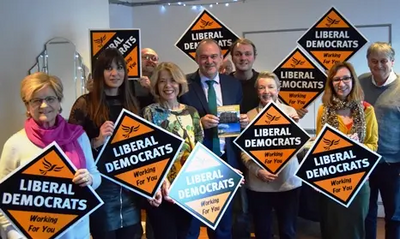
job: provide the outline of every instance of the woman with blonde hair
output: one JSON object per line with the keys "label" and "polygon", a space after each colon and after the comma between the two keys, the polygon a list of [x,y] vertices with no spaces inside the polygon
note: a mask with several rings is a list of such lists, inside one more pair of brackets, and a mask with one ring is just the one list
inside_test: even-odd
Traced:
{"label": "woman with blonde hair", "polygon": [[[28,76],[22,80],[21,87],[21,98],[27,110],[27,118],[24,125],[24,128],[9,138],[4,145],[0,161],[0,178],[3,178],[21,165],[23,165],[31,160],[35,156],[39,154],[42,150],[54,141],[58,144],[77,169],[72,182],[82,187],[90,185],[95,189],[101,184],[101,178],[93,159],[92,153],[90,149],[90,142],[88,137],[81,126],[73,125],[66,122],[61,115],[61,102],[63,98],[63,87],[59,78],[40,72],[38,72]],[[67,231],[61,238],[66,239],[75,238],[90,239],[89,226],[89,218],[85,217],[82,221],[77,224]],[[0,213],[0,223],[8,238],[23,238],[4,216]]]}
{"label": "woman with blonde hair", "polygon": [[152,92],[158,102],[150,105],[144,108],[143,118],[169,131],[185,140],[184,144],[179,154],[169,172],[161,190],[165,199],[159,207],[149,207],[147,211],[149,218],[154,230],[155,239],[186,239],[192,217],[189,213],[173,203],[168,197],[168,192],[170,184],[175,178],[177,174],[180,170],[197,142],[202,142],[203,138],[203,130],[200,121],[199,114],[195,108],[179,103],[178,98],[188,91],[188,86],[185,76],[179,67],[173,63],[167,62],[163,62],[157,66],[151,78]]}

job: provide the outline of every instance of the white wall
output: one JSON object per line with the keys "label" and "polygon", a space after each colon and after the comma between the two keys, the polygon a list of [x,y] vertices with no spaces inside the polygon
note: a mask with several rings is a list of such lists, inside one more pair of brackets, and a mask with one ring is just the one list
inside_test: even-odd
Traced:
{"label": "white wall", "polygon": [[0,6],[0,91],[0,142],[1,148],[5,141],[14,133],[23,127],[23,123],[25,119],[25,109],[20,97],[20,82],[26,76],[28,71],[34,64],[38,55],[43,51],[45,43],[52,38],[57,37],[65,37],[75,44],[78,52],[83,56],[85,64],[90,67],[90,60],[89,37],[88,28],[109,28],[109,7],[108,0],[34,0],[0,0]]}
{"label": "white wall", "polygon": [[[206,7],[210,11],[238,35],[243,36],[243,32],[309,28],[318,20],[334,5],[352,24],[357,26],[362,25],[391,24],[392,28],[392,42],[395,49],[400,49],[400,21],[398,17],[398,9],[400,9],[400,0],[326,0],[322,1],[318,0],[249,0],[244,3],[231,4],[227,7],[219,5],[212,8]],[[175,46],[176,42],[199,13],[199,10],[193,10],[189,7],[166,7],[165,11],[161,11],[161,6],[129,7],[114,5],[110,5],[110,26],[115,28],[126,27],[142,28],[142,46],[154,48],[159,54],[161,61],[172,61],[176,63],[187,73],[192,72],[197,69],[197,65]],[[256,70],[273,70],[296,46],[296,41],[305,32],[280,33],[248,34],[245,36],[254,41],[258,49],[259,54],[254,66]],[[386,27],[376,28],[360,28],[361,32],[372,41],[388,41],[388,31]],[[352,57],[351,61],[355,66],[358,74],[368,71],[365,55],[368,44]],[[319,98],[315,104],[311,104],[309,108],[311,112],[300,122],[304,128],[314,128],[315,122],[315,110],[320,103]],[[399,64],[394,67],[400,72]],[[126,19],[134,19],[127,23]]]}

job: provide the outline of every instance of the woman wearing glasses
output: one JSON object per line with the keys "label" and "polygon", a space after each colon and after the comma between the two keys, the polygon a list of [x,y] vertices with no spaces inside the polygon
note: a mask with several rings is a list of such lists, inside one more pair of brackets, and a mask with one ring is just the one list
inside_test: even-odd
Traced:
{"label": "woman wearing glasses", "polygon": [[[77,170],[72,181],[80,186],[84,187],[90,185],[94,188],[99,187],[101,180],[100,175],[95,165],[90,147],[90,141],[81,126],[73,125],[66,122],[60,114],[61,110],[61,102],[63,98],[63,87],[61,81],[56,77],[40,72],[28,76],[21,82],[21,97],[27,109],[27,118],[24,125],[24,128],[8,139],[3,148],[0,163],[0,178],[4,177],[16,169],[18,166],[23,165],[37,155],[47,146],[54,141],[58,144],[75,166]],[[82,221],[66,232],[61,238],[77,238],[90,239],[89,226],[89,218],[85,217]],[[22,238],[6,218],[0,213],[0,225],[8,238]]]}
{"label": "woman wearing glasses", "polygon": [[[373,151],[377,151],[378,134],[377,121],[375,117],[374,108],[368,103],[363,101],[364,95],[354,69],[350,63],[345,62],[341,62],[334,65],[329,71],[324,93],[322,99],[323,104],[319,107],[317,119],[317,125],[316,134],[319,134],[325,124],[328,124],[339,130],[345,134],[350,138],[363,144]],[[341,239],[345,238],[358,239],[363,239],[365,235],[364,221],[368,211],[370,189],[367,181],[362,187],[348,209],[321,194],[320,196],[321,218],[321,231],[323,239]]]}

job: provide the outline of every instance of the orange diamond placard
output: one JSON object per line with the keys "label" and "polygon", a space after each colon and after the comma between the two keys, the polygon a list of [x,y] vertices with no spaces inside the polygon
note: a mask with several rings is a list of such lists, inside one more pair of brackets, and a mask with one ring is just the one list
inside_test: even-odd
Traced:
{"label": "orange diamond placard", "polygon": [[185,32],[177,42],[176,42],[175,46],[185,53],[187,56],[193,60],[195,60],[196,53],[196,49],[199,43],[204,39],[214,39],[218,44],[221,48],[223,57],[227,56],[229,52],[231,46],[239,37],[206,9],[204,9],[196,18]]}
{"label": "orange diamond placard", "polygon": [[279,104],[271,102],[262,109],[260,109],[258,114],[234,141],[235,144],[261,167],[269,172],[273,174],[278,174],[287,164],[291,159],[303,146],[310,138],[308,134],[300,127],[285,113],[279,108]]}
{"label": "orange diamond placard", "polygon": [[106,29],[102,30],[90,30],[91,59],[92,72],[96,61],[99,56],[105,49],[110,48],[116,48],[123,56],[125,60],[127,67],[128,77],[132,79],[139,79],[142,73],[141,70],[141,56],[140,51],[141,47],[140,34],[140,29]]}
{"label": "orange diamond placard", "polygon": [[281,86],[279,97],[282,101],[296,109],[306,108],[324,91],[326,79],[325,73],[318,68],[300,49],[297,48],[292,52],[277,66],[273,72],[277,75],[280,80]]}
{"label": "orange diamond placard", "polygon": [[353,55],[365,45],[368,41],[336,8],[332,7],[328,12],[324,14],[322,18],[317,21],[298,41],[298,44],[302,46],[317,62],[327,70],[328,70],[337,62],[341,62],[349,60]]}
{"label": "orange diamond placard", "polygon": [[341,132],[331,126],[326,124],[316,139],[314,144],[301,163],[296,175],[309,185],[343,206],[348,207],[381,158],[382,157],[361,144],[350,139]]}
{"label": "orange diamond placard", "polygon": [[115,128],[113,133],[104,145],[99,154],[96,161],[97,166],[102,176],[122,186],[147,198],[153,198],[164,180],[175,159],[178,155],[183,144],[184,140],[156,125],[124,109],[123,108],[115,124]]}
{"label": "orange diamond placard", "polygon": [[91,187],[81,187],[71,182],[77,168],[70,161],[55,142],[48,146],[35,158],[26,164],[21,166],[6,177],[0,182],[0,210],[23,236],[27,238],[39,238],[48,239],[59,238],[70,228],[77,224],[84,217],[90,214],[102,205],[103,202]]}

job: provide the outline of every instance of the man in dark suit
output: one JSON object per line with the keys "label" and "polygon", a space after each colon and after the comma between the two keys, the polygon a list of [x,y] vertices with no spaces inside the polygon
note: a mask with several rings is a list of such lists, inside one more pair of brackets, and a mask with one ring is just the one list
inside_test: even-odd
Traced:
{"label": "man in dark suit", "polygon": [[[199,43],[196,53],[196,61],[199,67],[197,71],[187,76],[189,88],[189,92],[184,95],[180,98],[181,103],[195,107],[199,113],[204,130],[204,137],[203,144],[223,159],[234,168],[240,168],[239,157],[239,152],[233,143],[233,138],[217,138],[216,133],[219,119],[216,115],[216,106],[231,105],[240,105],[242,100],[242,89],[239,81],[230,76],[217,73],[223,61],[221,50],[217,43],[211,39],[206,39]],[[228,207],[216,230],[208,230],[208,235],[210,239],[232,239],[232,227],[231,222],[232,218],[231,207]],[[194,218],[188,239],[198,238],[200,222]],[[245,127],[248,123],[247,115],[244,114],[240,116],[241,127]],[[217,102],[212,103],[212,99]]]}

